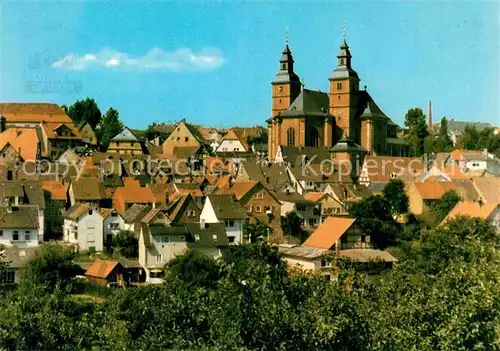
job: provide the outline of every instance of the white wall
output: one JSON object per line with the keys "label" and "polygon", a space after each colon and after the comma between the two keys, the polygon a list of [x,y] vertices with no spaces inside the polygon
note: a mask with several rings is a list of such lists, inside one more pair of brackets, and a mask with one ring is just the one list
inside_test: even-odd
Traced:
{"label": "white wall", "polygon": [[[234,243],[239,244],[243,242],[243,220],[233,220],[233,226],[229,226],[229,219],[225,221],[225,227],[228,237],[230,236],[234,237]],[[203,207],[202,211],[200,215],[200,222],[211,223],[219,223],[223,221],[223,219],[218,219],[210,201],[210,197],[208,196]]]}
{"label": "white wall", "polygon": [[[35,247],[39,245],[38,236],[38,228],[10,228],[8,229],[2,229],[2,234],[0,237],[0,244],[1,244],[7,247],[11,246],[20,247]],[[18,240],[14,241],[14,234],[17,230],[18,236]],[[26,235],[29,235],[29,240],[26,240]]]}
{"label": "white wall", "polygon": [[[112,212],[104,221],[103,226],[104,236],[104,240],[106,240],[108,234],[115,235],[119,233],[120,231],[125,229],[125,223],[123,219],[118,213],[116,217],[112,217],[113,213]],[[111,224],[117,224],[117,228],[115,229],[111,229]]]}
{"label": "white wall", "polygon": [[234,151],[239,152],[243,152],[247,151],[243,145],[239,140],[222,140],[216,151],[219,152],[230,152]]}
{"label": "white wall", "polygon": [[96,251],[103,251],[103,240],[104,236],[103,225],[103,218],[96,210],[92,210],[92,215],[87,212],[79,217],[77,221],[69,219],[64,219],[63,236],[63,240],[66,242],[77,245],[80,251],[88,251],[89,247],[95,247]]}
{"label": "white wall", "polygon": [[225,224],[225,229],[229,240],[229,237],[234,237],[234,244],[239,244],[243,242],[243,220],[230,220],[232,221],[233,221],[233,226],[229,226],[230,219],[229,221],[228,219]]}

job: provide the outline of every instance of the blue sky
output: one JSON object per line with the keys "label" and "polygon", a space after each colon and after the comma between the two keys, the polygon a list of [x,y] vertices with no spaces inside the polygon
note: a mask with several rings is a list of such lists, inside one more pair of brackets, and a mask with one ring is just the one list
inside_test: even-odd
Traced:
{"label": "blue sky", "polygon": [[305,82],[306,88],[327,91],[329,75],[336,65],[336,57],[342,37],[343,22],[347,21],[347,38],[353,57],[353,66],[377,103],[395,122],[402,124],[406,109],[417,106],[426,109],[428,100],[432,100],[434,120],[446,116],[460,120],[487,121],[500,126],[500,27],[498,2],[304,2],[175,2],[89,1],[67,2],[4,2],[0,2],[1,43],[0,67],[1,71],[0,100],[4,102],[53,102],[69,105],[77,99],[93,96],[103,112],[110,107],[118,109],[123,122],[134,128],[143,128],[153,121],[174,122],[184,116],[189,122],[217,126],[248,125],[263,124],[270,114],[271,81],[278,70],[278,61],[284,44],[285,28],[289,28],[290,45],[296,64],[296,72]]}

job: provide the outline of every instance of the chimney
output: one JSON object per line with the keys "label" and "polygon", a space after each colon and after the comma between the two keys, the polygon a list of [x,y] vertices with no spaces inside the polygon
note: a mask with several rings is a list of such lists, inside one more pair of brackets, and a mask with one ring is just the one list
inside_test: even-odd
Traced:
{"label": "chimney", "polygon": [[429,100],[428,107],[428,126],[431,127],[432,127],[433,123],[432,116],[432,102],[433,101]]}

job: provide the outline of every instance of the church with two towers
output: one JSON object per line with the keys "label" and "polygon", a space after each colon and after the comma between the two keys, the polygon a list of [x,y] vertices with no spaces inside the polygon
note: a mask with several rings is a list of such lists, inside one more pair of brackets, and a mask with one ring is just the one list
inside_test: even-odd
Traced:
{"label": "church with two towers", "polygon": [[279,70],[272,82],[272,116],[267,120],[268,126],[268,157],[273,161],[280,146],[295,146],[322,147],[331,148],[343,137],[351,140],[357,144],[368,154],[374,155],[403,156],[408,156],[408,144],[397,137],[397,126],[377,105],[365,88],[360,90],[360,79],[352,66],[352,57],[345,38],[337,56],[337,65],[329,77],[329,93],[313,90],[305,89],[294,69],[294,61],[287,41],[283,50],[279,63]]}

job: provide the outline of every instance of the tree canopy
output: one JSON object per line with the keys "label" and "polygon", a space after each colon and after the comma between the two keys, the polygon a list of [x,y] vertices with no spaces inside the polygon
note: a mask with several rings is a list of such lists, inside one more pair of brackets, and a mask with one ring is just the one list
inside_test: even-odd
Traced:
{"label": "tree canopy", "polygon": [[408,142],[410,143],[410,151],[413,156],[421,156],[424,152],[424,140],[429,134],[425,115],[422,109],[418,108],[412,108],[408,110],[405,116],[405,125],[407,129]]}
{"label": "tree canopy", "polygon": [[119,114],[117,110],[112,108],[109,108],[101,120],[97,128],[97,133],[99,141],[103,148],[107,148],[109,145],[111,139],[119,133],[125,127],[119,118]]}
{"label": "tree canopy", "polygon": [[78,100],[74,103],[65,109],[67,113],[71,118],[75,124],[79,124],[84,121],[89,123],[94,130],[99,123],[101,119],[101,112],[97,104],[93,98],[88,98],[88,97],[82,100]]}

